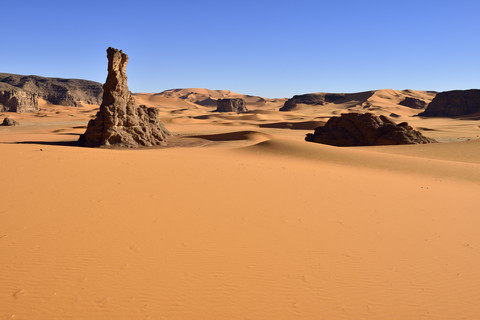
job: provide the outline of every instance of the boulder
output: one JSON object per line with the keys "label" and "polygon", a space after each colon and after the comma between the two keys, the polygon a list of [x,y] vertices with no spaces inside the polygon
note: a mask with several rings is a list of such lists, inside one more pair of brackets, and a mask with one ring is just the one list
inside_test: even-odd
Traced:
{"label": "boulder", "polygon": [[244,99],[240,98],[226,98],[224,99],[218,99],[217,102],[217,107],[216,112],[232,112],[241,113],[246,112],[248,111],[245,105],[245,103]]}
{"label": "boulder", "polygon": [[427,104],[424,100],[419,99],[410,97],[406,97],[404,100],[399,103],[400,105],[415,109],[424,109]]}
{"label": "boulder", "polygon": [[34,93],[29,93],[23,90],[10,85],[5,83],[0,83],[0,112],[36,112],[39,110],[38,101],[38,95]]}
{"label": "boulder", "polygon": [[436,142],[435,140],[425,137],[420,132],[415,130],[405,122],[397,124],[385,116],[382,115],[379,117],[371,113],[345,113],[338,117],[331,117],[323,127],[317,127],[313,134],[307,134],[305,140],[308,141],[337,146],[361,146],[384,145],[415,144],[423,144]]}
{"label": "boulder", "polygon": [[1,125],[2,126],[16,126],[21,125],[16,120],[8,118],[7,116],[6,119],[5,117]]}
{"label": "boulder", "polygon": [[126,68],[128,60],[128,56],[120,50],[109,47],[107,50],[108,66],[108,73],[106,81],[103,87],[103,98],[101,106],[95,118],[89,121],[86,131],[79,139],[79,144],[88,147],[96,147],[105,146],[135,148],[139,147],[164,146],[167,144],[167,136],[170,135],[168,131],[160,120],[158,110],[137,104],[127,86],[127,79]]}
{"label": "boulder", "polygon": [[430,117],[453,117],[467,115],[478,112],[480,112],[480,90],[476,89],[472,89],[470,90],[458,90],[442,92],[437,94],[427,107],[424,112],[420,113],[419,116]]}

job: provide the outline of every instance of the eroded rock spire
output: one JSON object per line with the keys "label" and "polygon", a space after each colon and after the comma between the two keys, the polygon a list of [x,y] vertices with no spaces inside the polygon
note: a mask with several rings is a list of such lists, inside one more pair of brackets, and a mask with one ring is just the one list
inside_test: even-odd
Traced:
{"label": "eroded rock spire", "polygon": [[128,56],[120,50],[109,47],[107,50],[108,66],[108,73],[106,81],[103,87],[103,100],[95,119],[90,120],[86,132],[79,138],[79,144],[88,147],[95,147],[106,146],[136,148],[136,147],[163,146],[167,144],[167,137],[169,133],[160,120],[157,108],[149,108],[143,105],[139,106],[134,99],[129,90],[127,84],[127,79],[126,68],[128,60]]}

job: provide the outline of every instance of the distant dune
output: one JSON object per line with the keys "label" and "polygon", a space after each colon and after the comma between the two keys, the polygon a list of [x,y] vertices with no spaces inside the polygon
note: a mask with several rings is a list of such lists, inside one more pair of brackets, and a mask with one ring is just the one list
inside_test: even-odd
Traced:
{"label": "distant dune", "polygon": [[158,93],[135,93],[134,96],[137,100],[140,103],[151,106],[170,107],[177,107],[177,106],[190,108],[195,107],[200,108],[204,107],[211,108],[216,108],[216,102],[218,99],[231,98],[241,98],[245,100],[247,106],[255,107],[278,108],[287,100],[285,98],[275,99],[270,99],[261,97],[236,93],[228,90],[214,90],[198,88],[186,88],[184,89],[174,89],[168,90]]}

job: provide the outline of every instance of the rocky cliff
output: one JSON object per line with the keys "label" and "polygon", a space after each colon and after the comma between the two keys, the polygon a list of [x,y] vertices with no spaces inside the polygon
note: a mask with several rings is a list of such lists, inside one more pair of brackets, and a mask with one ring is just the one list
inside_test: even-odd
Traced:
{"label": "rocky cliff", "polygon": [[35,112],[39,110],[38,103],[38,95],[35,93],[30,93],[5,83],[0,82],[0,112]]}
{"label": "rocky cliff", "polygon": [[428,105],[424,112],[420,113],[419,116],[430,117],[453,117],[466,115],[478,112],[480,112],[480,90],[474,89],[469,90],[458,90],[442,92],[438,93],[432,101]]}
{"label": "rocky cliff", "polygon": [[[102,91],[102,84],[92,81],[76,79],[49,78],[37,76],[27,76],[14,74],[0,73],[0,82],[4,91],[6,87],[11,89],[6,91],[14,92],[17,96],[19,92],[24,92],[24,95],[32,97],[35,95],[39,98],[41,98],[52,104],[67,106],[79,106],[83,103],[99,105],[101,103]],[[27,111],[34,111],[32,110],[24,110]],[[16,112],[23,112],[21,110]]]}

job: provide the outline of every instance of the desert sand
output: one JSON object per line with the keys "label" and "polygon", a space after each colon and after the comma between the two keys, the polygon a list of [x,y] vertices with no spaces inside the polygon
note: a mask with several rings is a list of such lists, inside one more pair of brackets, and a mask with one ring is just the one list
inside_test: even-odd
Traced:
{"label": "desert sand", "polygon": [[[478,201],[480,190],[480,128],[478,120],[411,117],[420,111],[397,105],[408,92],[382,89],[370,98],[368,111],[386,115],[397,114],[395,121],[406,121],[441,144],[342,148],[305,142],[303,137],[334,114],[365,109],[359,104],[330,104],[321,107],[301,106],[292,112],[278,112],[285,99],[259,101],[245,96],[250,112],[243,114],[214,114],[206,98],[243,97],[230,91],[212,92],[205,89],[186,89],[165,94],[135,94],[138,103],[160,108],[163,122],[174,135],[168,148],[128,150],[81,148],[74,144],[99,106],[89,105],[78,108],[41,104],[40,113],[5,114],[22,123],[19,127],[0,127],[1,169],[0,208],[0,319],[44,320],[67,319],[253,319],[257,320],[300,319],[376,319],[380,320],[431,319],[480,319],[480,219]],[[415,92],[426,100],[434,98],[430,92]]]}

